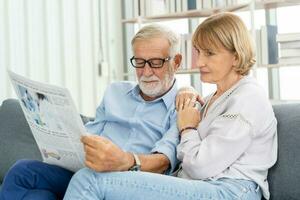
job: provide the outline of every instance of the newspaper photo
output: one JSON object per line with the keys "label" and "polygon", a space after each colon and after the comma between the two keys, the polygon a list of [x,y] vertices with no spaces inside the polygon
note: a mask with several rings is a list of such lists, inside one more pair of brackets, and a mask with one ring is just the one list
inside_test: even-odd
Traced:
{"label": "newspaper photo", "polygon": [[85,128],[79,114],[77,112],[74,103],[68,90],[66,89],[30,80],[10,71],[8,73],[25,116],[42,156],[44,162],[60,166],[74,172],[84,167],[84,154],[83,145],[80,141],[80,137],[86,133]]}

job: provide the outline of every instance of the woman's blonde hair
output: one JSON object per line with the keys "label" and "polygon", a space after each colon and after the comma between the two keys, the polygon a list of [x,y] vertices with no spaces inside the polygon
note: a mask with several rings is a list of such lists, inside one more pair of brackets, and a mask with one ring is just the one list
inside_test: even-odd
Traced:
{"label": "woman's blonde hair", "polygon": [[234,66],[235,71],[239,74],[243,75],[247,75],[252,67],[256,62],[255,58],[255,54],[252,39],[248,31],[246,26],[243,22],[240,17],[231,13],[224,12],[217,14],[211,16],[202,22],[197,28],[193,36],[192,41],[193,45],[197,48],[206,50],[211,49],[217,49],[223,47],[237,56],[238,62],[237,66]]}

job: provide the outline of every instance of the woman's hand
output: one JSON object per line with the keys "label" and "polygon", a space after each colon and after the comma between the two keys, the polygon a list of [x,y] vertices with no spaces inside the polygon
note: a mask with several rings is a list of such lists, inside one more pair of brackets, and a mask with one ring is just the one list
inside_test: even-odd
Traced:
{"label": "woman's hand", "polygon": [[200,113],[199,109],[195,106],[196,99],[195,95],[192,99],[190,98],[186,98],[182,103],[178,105],[177,114],[177,124],[179,131],[187,127],[192,127],[197,128],[197,127],[201,120]]}
{"label": "woman's hand", "polygon": [[176,97],[176,110],[178,111],[181,104],[182,106],[187,99],[191,99],[195,98],[196,101],[194,102],[199,102],[202,106],[204,103],[204,102],[200,95],[198,93],[194,88],[190,87],[185,87],[180,89]]}

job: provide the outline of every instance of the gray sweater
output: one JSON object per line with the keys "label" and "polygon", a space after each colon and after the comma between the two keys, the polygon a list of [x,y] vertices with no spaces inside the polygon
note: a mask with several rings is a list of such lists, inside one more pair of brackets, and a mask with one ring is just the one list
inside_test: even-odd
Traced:
{"label": "gray sweater", "polygon": [[[277,123],[270,103],[266,95],[264,90],[253,77],[246,76],[237,83],[213,102],[207,111],[206,116],[202,116],[202,120],[198,126],[198,130],[191,130],[182,136],[180,143],[177,147],[178,159],[182,161],[182,169],[178,174],[179,177],[190,179],[197,179],[201,180],[216,179],[223,177],[238,179],[252,180],[258,184],[262,189],[263,195],[268,200],[270,196],[267,178],[268,169],[275,164],[277,157]],[[206,98],[205,104],[202,109],[204,112],[213,94]]]}

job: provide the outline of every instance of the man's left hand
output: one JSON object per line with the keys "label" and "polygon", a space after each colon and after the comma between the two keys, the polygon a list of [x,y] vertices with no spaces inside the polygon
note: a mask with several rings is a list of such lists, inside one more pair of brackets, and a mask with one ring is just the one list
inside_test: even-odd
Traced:
{"label": "man's left hand", "polygon": [[117,171],[125,171],[129,169],[134,163],[134,159],[132,154],[125,152],[112,142],[106,138],[95,135],[90,136],[83,136],[80,141],[83,143],[85,152],[85,162],[86,166],[98,172]]}

